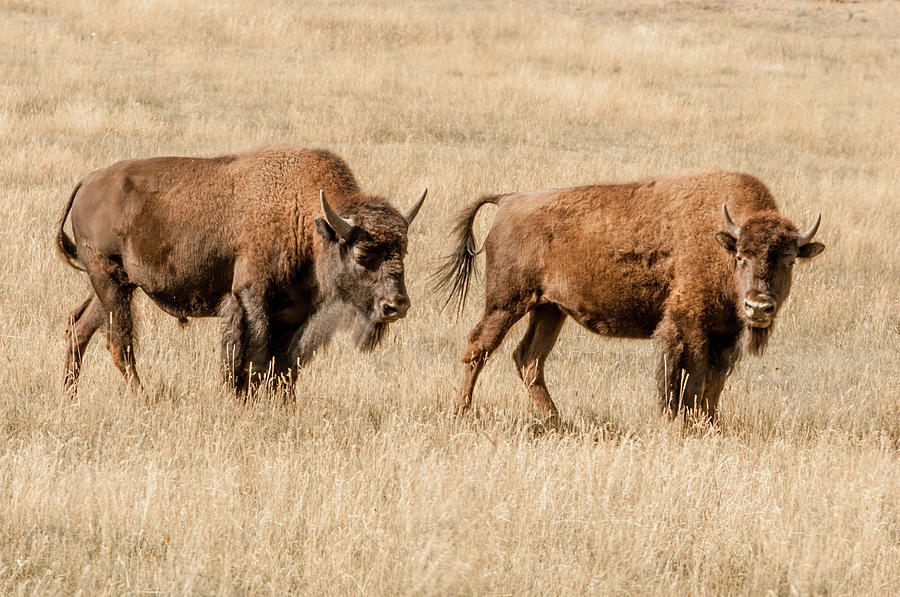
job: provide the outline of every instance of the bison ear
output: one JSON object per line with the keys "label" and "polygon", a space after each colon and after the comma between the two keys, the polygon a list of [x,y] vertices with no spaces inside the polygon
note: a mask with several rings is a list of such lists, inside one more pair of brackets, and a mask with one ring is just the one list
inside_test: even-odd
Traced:
{"label": "bison ear", "polygon": [[338,242],[339,238],[333,228],[322,218],[316,218],[315,221],[316,227],[323,240],[327,242]]}
{"label": "bison ear", "polygon": [[737,241],[735,237],[727,232],[722,231],[715,234],[715,238],[719,245],[729,252],[733,254],[736,250],[736,243]]}
{"label": "bison ear", "polygon": [[803,245],[798,248],[798,258],[807,259],[814,257],[824,251],[825,245],[819,242],[811,242]]}

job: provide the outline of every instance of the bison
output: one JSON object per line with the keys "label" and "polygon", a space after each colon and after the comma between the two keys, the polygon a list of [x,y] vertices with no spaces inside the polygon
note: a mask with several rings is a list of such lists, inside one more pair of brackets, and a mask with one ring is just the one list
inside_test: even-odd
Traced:
{"label": "bison", "polygon": [[438,272],[439,287],[450,288],[449,302],[455,299],[462,310],[473,272],[476,253],[472,225],[479,208],[489,203],[499,206],[482,250],[486,253],[484,315],[469,335],[464,357],[465,375],[456,400],[459,411],[470,408],[475,384],[485,362],[515,322],[530,312],[529,325],[513,356],[517,370],[539,412],[551,423],[558,424],[558,412],[545,385],[544,364],[568,316],[594,333],[623,338],[655,338],[661,353],[656,376],[660,406],[673,417],[681,409],[715,420],[718,402],[725,380],[742,353],[762,354],[777,314],[789,294],[794,260],[812,258],[823,251],[824,244],[812,241],[822,217],[803,233],[779,213],[771,193],[761,181],[748,174],[718,171],[691,171],[639,182],[481,197],[461,212],[456,225],[457,248]]}
{"label": "bison", "polygon": [[[427,190],[402,214],[383,199],[361,193],[352,172],[342,159],[328,151],[285,147],[268,147],[247,153],[210,158],[164,157],[119,162],[84,176],[71,194],[58,221],[57,248],[64,261],[86,272],[92,288],[85,300],[70,313],[66,334],[65,389],[74,391],[86,346],[97,329],[104,330],[112,360],[135,394],[143,390],[135,367],[131,299],[138,287],[158,306],[184,324],[188,318],[219,316],[222,322],[221,356],[227,381],[240,391],[253,385],[261,373],[292,376],[342,326],[353,327],[359,348],[371,351],[384,336],[389,324],[405,316],[410,305],[403,277],[408,228],[424,201]],[[70,216],[74,240],[64,232],[64,223]]]}

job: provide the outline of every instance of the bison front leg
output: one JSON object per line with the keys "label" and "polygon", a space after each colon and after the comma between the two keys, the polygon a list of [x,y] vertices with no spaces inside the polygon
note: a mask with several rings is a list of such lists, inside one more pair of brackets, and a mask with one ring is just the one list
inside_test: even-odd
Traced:
{"label": "bison front leg", "polygon": [[317,351],[327,346],[339,326],[351,316],[345,307],[336,302],[321,305],[299,329],[294,334],[289,344],[288,351],[290,366],[298,370],[307,364],[313,357]]}
{"label": "bison front leg", "polygon": [[270,335],[269,352],[272,356],[274,364],[273,373],[276,377],[284,380],[288,384],[292,386],[296,378],[297,370],[297,364],[291,352],[291,348],[293,340],[298,330],[298,326],[281,325],[273,323],[270,329]]}
{"label": "bison front leg", "polygon": [[246,387],[244,336],[244,311],[237,297],[233,294],[229,294],[221,304],[219,314],[222,325],[221,354],[224,376],[227,384],[234,389]]}
{"label": "bison front leg", "polygon": [[655,333],[660,349],[659,361],[657,369],[657,384],[660,407],[673,419],[683,408],[685,418],[698,407],[704,409],[702,401],[709,368],[708,351],[705,340],[686,332],[669,319],[664,319]]}
{"label": "bison front leg", "polygon": [[702,397],[699,406],[702,413],[713,423],[717,423],[717,409],[720,396],[727,376],[727,372],[716,369],[711,369],[708,374],[704,384]]}
{"label": "bison front leg", "polygon": [[717,409],[721,393],[726,380],[738,357],[738,350],[735,339],[720,340],[710,343],[710,364],[704,386],[700,407],[713,423],[717,422]]}
{"label": "bison front leg", "polygon": [[706,367],[684,356],[684,349],[670,349],[662,351],[657,370],[657,382],[660,406],[667,413],[670,418],[674,418],[682,410],[685,417],[698,408],[708,416],[710,416],[709,403],[702,400],[706,382]]}
{"label": "bison front leg", "polygon": [[223,366],[226,382],[239,392],[249,390],[267,371],[271,357],[268,350],[269,340],[269,322],[261,294],[247,289],[230,293],[223,302],[219,313],[222,320],[222,354]]}

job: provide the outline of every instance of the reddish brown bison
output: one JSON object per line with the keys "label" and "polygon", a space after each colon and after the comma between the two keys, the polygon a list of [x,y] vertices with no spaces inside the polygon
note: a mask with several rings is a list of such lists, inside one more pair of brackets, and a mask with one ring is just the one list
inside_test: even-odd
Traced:
{"label": "reddish brown bison", "polygon": [[[158,306],[184,323],[190,317],[220,316],[223,326],[221,349],[226,378],[238,389],[244,389],[264,371],[291,376],[341,326],[353,326],[359,347],[372,350],[384,336],[388,324],[404,316],[410,304],[403,279],[408,227],[421,207],[426,192],[403,215],[382,199],[361,193],[350,169],[340,158],[326,151],[273,146],[244,154],[210,158],[164,157],[120,162],[87,175],[74,189],[58,221],[57,247],[64,260],[87,273],[92,287],[86,299],[68,316],[65,388],[72,388],[78,378],[84,351],[96,329],[103,329],[113,361],[135,393],[141,390],[133,353],[131,298],[138,287]],[[62,228],[70,213],[74,240]]]}
{"label": "reddish brown bison", "polygon": [[489,202],[499,206],[484,245],[486,256],[484,315],[468,336],[464,378],[456,403],[461,411],[471,406],[474,385],[485,362],[514,323],[530,312],[530,323],[513,356],[519,374],[540,413],[555,424],[559,415],[545,385],[544,364],[568,315],[595,333],[626,338],[655,338],[661,350],[657,375],[659,404],[671,414],[696,409],[713,420],[724,381],[742,352],[763,353],[776,315],[789,294],[793,261],[816,256],[825,246],[812,240],[821,219],[801,234],[790,221],[780,215],[772,195],[763,183],[748,174],[697,171],[641,182],[483,197],[461,212],[456,228],[458,247],[439,273],[441,285],[451,288],[450,297],[463,305],[474,266],[475,247],[472,224],[479,208]]}

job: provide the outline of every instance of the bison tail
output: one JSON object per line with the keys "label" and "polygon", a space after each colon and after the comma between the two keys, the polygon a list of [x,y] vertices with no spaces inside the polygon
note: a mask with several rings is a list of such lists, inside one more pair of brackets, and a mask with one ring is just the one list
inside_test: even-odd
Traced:
{"label": "bison tail", "polygon": [[83,271],[85,269],[78,259],[76,246],[73,240],[64,232],[64,225],[72,206],[75,197],[80,188],[82,183],[80,181],[72,192],[60,215],[57,225],[56,247],[57,251],[61,258],[74,268]]}
{"label": "bison tail", "polygon": [[441,291],[450,290],[442,309],[452,302],[456,303],[455,309],[458,317],[462,312],[472,277],[475,273],[475,256],[482,251],[476,249],[475,238],[472,228],[477,213],[482,206],[488,203],[496,204],[500,196],[495,195],[481,197],[463,210],[458,216],[453,233],[458,239],[455,250],[448,256],[446,261],[435,273],[434,277],[436,290]]}

